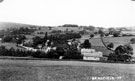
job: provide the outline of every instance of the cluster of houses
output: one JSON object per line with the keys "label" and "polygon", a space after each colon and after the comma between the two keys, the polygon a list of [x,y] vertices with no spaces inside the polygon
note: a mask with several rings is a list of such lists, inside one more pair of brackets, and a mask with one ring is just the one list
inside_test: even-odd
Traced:
{"label": "cluster of houses", "polygon": [[105,61],[105,57],[103,57],[103,53],[99,51],[95,51],[95,49],[81,49],[81,53],[83,56],[83,60],[88,60],[99,61],[104,59]]}
{"label": "cluster of houses", "polygon": [[[88,60],[99,61],[103,59],[104,57],[103,58],[103,53],[99,51],[97,51],[94,49],[87,48],[86,50],[86,48],[82,48],[81,51],[82,56],[83,54],[83,60]],[[56,50],[56,48],[52,47],[54,48],[49,47],[41,49],[36,49],[31,47],[23,46],[23,44],[20,44],[19,46],[27,50],[27,51],[31,51],[35,52],[40,51],[47,53],[48,51],[52,49]],[[62,59],[61,56],[60,59]]]}

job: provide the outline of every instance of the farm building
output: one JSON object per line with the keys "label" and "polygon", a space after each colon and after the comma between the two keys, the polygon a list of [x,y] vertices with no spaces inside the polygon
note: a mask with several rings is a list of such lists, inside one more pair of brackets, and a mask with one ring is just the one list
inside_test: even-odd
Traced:
{"label": "farm building", "polygon": [[96,52],[95,49],[83,49],[82,48],[81,53],[83,56],[83,60],[92,60],[99,61],[102,56],[103,58],[103,53],[101,52]]}

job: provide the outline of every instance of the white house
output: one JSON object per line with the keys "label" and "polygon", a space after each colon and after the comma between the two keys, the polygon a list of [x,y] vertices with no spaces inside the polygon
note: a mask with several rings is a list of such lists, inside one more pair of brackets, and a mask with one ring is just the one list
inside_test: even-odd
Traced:
{"label": "white house", "polygon": [[81,49],[81,53],[83,56],[83,60],[92,60],[99,61],[102,56],[103,58],[103,53],[101,52],[96,52],[95,49]]}

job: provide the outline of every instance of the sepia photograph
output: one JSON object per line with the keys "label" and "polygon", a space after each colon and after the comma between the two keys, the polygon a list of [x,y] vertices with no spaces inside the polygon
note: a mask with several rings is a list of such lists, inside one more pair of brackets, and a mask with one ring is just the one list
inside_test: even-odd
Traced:
{"label": "sepia photograph", "polygon": [[0,81],[135,81],[135,0],[0,0]]}

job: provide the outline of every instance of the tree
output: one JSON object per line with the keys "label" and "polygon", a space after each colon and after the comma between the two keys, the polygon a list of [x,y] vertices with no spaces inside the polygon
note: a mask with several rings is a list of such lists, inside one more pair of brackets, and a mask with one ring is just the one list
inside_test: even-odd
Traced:
{"label": "tree", "polygon": [[91,48],[91,44],[88,39],[86,39],[83,44],[83,48],[87,48],[85,49]]}
{"label": "tree", "polygon": [[33,46],[36,47],[37,47],[38,44],[42,44],[43,43],[43,39],[38,36],[35,36],[33,39]]}
{"label": "tree", "polygon": [[107,48],[111,48],[109,49],[114,48],[114,44],[113,43],[109,43],[107,46]]}
{"label": "tree", "polygon": [[41,27],[39,27],[38,30],[41,30]]}
{"label": "tree", "polygon": [[62,25],[62,27],[78,27],[78,25],[72,24],[66,24]]}
{"label": "tree", "polygon": [[115,32],[113,31],[117,31],[112,27],[107,30],[109,30],[109,34],[111,34],[111,35]]}
{"label": "tree", "polygon": [[90,38],[93,38],[94,36],[94,34],[90,34]]}
{"label": "tree", "polygon": [[130,40],[131,44],[135,44],[135,38],[131,38]]}
{"label": "tree", "polygon": [[16,40],[17,38],[17,44],[19,44],[24,43],[22,42],[26,39],[25,35],[21,35],[17,36]]}
{"label": "tree", "polygon": [[113,34],[113,37],[119,37],[120,36],[120,32],[119,31],[115,31]]}
{"label": "tree", "polygon": [[51,29],[52,31],[52,27],[48,27],[50,31]]}
{"label": "tree", "polygon": [[46,32],[44,37],[44,41],[45,43],[48,38],[48,33]]}
{"label": "tree", "polygon": [[105,33],[106,38],[108,35],[109,37],[109,33]]}
{"label": "tree", "polygon": [[98,33],[98,35],[99,33],[102,38],[104,36],[104,32],[101,30],[103,29],[99,29]]}
{"label": "tree", "polygon": [[100,35],[101,41],[105,48],[113,52],[115,51],[113,50],[105,44],[103,37],[104,39],[104,33],[101,29],[98,31]]}
{"label": "tree", "polygon": [[2,39],[2,42],[11,42],[13,38],[11,37],[13,36],[6,35],[8,36],[4,36]]}
{"label": "tree", "polygon": [[95,27],[93,26],[89,26],[89,30],[94,31],[95,29]]}

